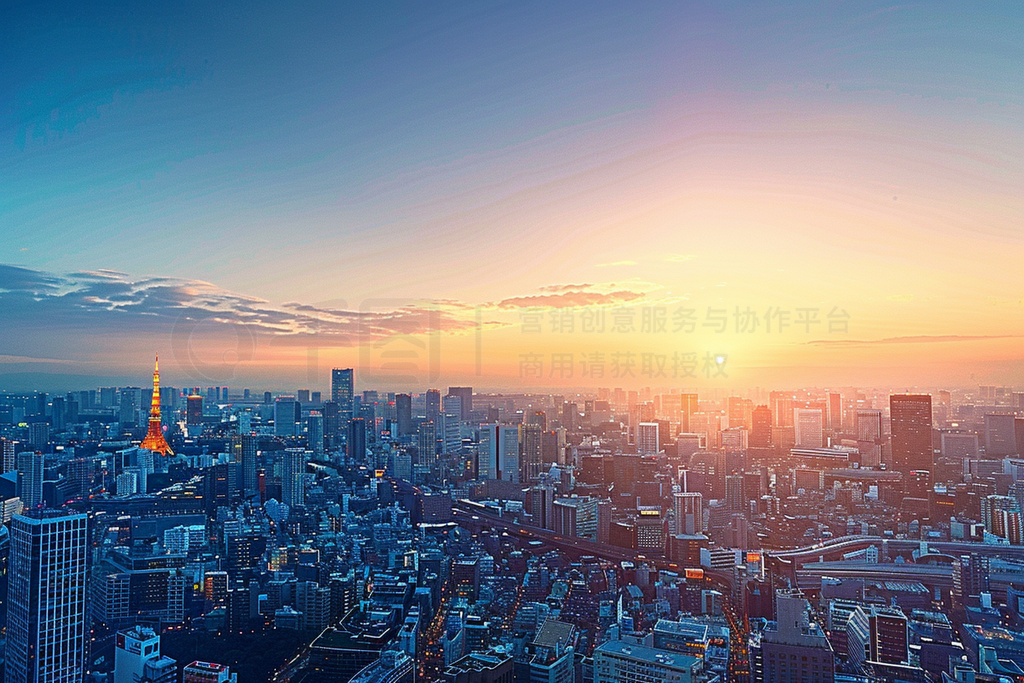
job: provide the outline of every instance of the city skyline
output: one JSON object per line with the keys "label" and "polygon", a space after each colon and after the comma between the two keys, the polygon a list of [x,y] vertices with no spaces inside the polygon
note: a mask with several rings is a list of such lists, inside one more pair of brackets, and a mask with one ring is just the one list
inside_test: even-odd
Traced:
{"label": "city skyline", "polygon": [[[243,16],[222,8],[74,8],[57,3],[39,8],[7,6],[3,30],[11,105],[0,141],[1,229],[6,239],[0,267],[0,312],[19,332],[0,343],[0,390],[47,389],[68,377],[124,379],[138,375],[158,350],[172,382],[300,386],[340,365],[373,370],[377,361],[360,362],[367,348],[406,333],[425,345],[437,331],[437,357],[421,358],[425,389],[434,367],[443,383],[528,388],[598,386],[580,377],[581,354],[706,354],[727,356],[728,375],[696,386],[738,389],[760,386],[967,386],[1024,382],[1024,300],[1020,299],[1022,146],[1020,7],[839,5],[826,12],[738,5],[727,9],[655,2],[638,11],[612,4],[421,8],[382,9],[310,4],[304,13],[257,3]],[[633,307],[638,331],[643,310],[691,308],[699,315],[694,333],[595,334],[550,332],[550,317],[569,311],[612,314]],[[575,377],[523,377],[522,356],[575,353]],[[766,333],[773,309],[796,319],[799,309],[818,310],[819,323]],[[758,332],[737,333],[733,314],[750,309],[762,317]],[[541,335],[523,335],[524,319],[536,305],[544,315]],[[728,330],[702,326],[711,309],[727,312]],[[827,332],[831,312],[845,315],[846,332]]]}

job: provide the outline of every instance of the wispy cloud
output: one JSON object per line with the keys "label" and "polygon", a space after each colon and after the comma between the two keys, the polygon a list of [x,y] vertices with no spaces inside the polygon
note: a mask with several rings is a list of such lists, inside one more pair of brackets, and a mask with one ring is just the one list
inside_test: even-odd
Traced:
{"label": "wispy cloud", "polygon": [[917,335],[915,336],[906,336],[885,338],[876,340],[815,340],[807,342],[808,345],[819,346],[846,347],[859,347],[904,344],[920,344],[966,342],[1022,338],[1024,335]]}
{"label": "wispy cloud", "polygon": [[274,344],[287,344],[294,341],[307,345],[312,339],[320,346],[348,347],[394,335],[412,335],[433,332],[454,332],[475,327],[476,321],[460,313],[470,306],[456,301],[415,301],[386,310],[361,311],[292,302],[277,306],[263,299],[233,292],[204,281],[154,276],[135,278],[117,271],[105,270],[57,275],[16,266],[0,265],[0,313],[7,324],[20,333],[6,336],[0,344],[0,355],[36,357],[41,339],[51,350],[72,348],[94,334],[97,338],[128,332],[132,334],[175,334],[175,330],[188,329],[200,324],[214,332],[243,328],[247,333],[271,337]]}

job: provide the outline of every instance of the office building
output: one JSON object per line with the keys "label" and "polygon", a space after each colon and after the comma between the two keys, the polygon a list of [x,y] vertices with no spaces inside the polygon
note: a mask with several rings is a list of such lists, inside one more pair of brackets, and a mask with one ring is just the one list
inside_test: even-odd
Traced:
{"label": "office building", "polygon": [[900,609],[863,605],[854,611],[846,625],[846,637],[847,649],[850,660],[858,669],[863,670],[865,663],[874,662],[885,664],[909,664],[908,626],[906,617]]}
{"label": "office building", "polygon": [[594,652],[594,683],[651,683],[655,681],[671,681],[675,683],[690,683],[698,681],[702,668],[702,660],[693,656],[657,649],[619,640],[610,640],[600,645]]}
{"label": "office building", "polygon": [[469,421],[473,408],[473,389],[470,387],[449,387],[447,394],[451,396],[459,397],[461,410],[460,421]]}
{"label": "office building", "polygon": [[339,413],[344,427],[353,418],[354,398],[354,369],[336,369],[332,369],[331,400],[338,405]]}
{"label": "office building", "polygon": [[776,595],[776,621],[770,623],[760,636],[759,647],[750,649],[753,656],[759,650],[761,673],[760,681],[764,683],[802,683],[809,680],[818,683],[832,683],[835,678],[833,649],[823,631],[810,617],[810,606],[803,596],[794,591],[778,591]]}
{"label": "office building", "polygon": [[240,450],[243,492],[246,499],[254,497],[259,493],[258,471],[259,467],[259,446],[258,437],[254,434],[245,433],[240,436]]}
{"label": "office building", "polygon": [[161,654],[160,647],[160,637],[152,628],[140,626],[117,632],[115,642],[113,683],[176,683],[178,670],[176,661]]}
{"label": "office building", "polygon": [[1013,413],[1007,414],[985,414],[984,419],[984,435],[986,456],[990,458],[997,457],[1003,457],[1019,453],[1015,432],[1015,417]]}
{"label": "office building", "polygon": [[656,454],[661,451],[659,437],[659,424],[655,422],[642,422],[637,425],[637,451],[641,454]]}
{"label": "office building", "polygon": [[237,675],[230,672],[230,668],[224,665],[218,663],[199,661],[194,661],[184,667],[182,671],[182,683],[236,683],[237,679]]}
{"label": "office building", "polygon": [[34,516],[14,515],[10,525],[10,547],[8,597],[8,616],[5,671],[5,681],[31,681],[35,683],[71,683],[83,680],[86,626],[87,515],[83,514],[42,513]]}
{"label": "office building", "polygon": [[43,505],[43,491],[45,456],[39,452],[26,451],[17,455],[20,491],[19,495],[22,501],[25,510],[28,511]]}
{"label": "office building", "polygon": [[673,495],[673,508],[676,524],[676,534],[694,535],[703,533],[703,497],[701,493],[695,492],[675,491]]}
{"label": "office building", "polygon": [[274,435],[284,437],[292,437],[297,435],[297,424],[299,420],[301,408],[298,402],[291,396],[279,396],[274,403]]}
{"label": "office building", "polygon": [[414,427],[412,419],[412,396],[408,394],[395,394],[395,405],[397,429],[397,436],[402,437],[414,434]]}
{"label": "office building", "polygon": [[367,421],[363,418],[354,418],[349,423],[347,439],[347,451],[350,461],[357,462],[361,462],[366,455],[367,441]]}
{"label": "office building", "polygon": [[304,501],[304,484],[306,465],[306,455],[304,450],[299,448],[290,448],[285,450],[282,457],[281,480],[282,502],[290,508],[303,505]]}
{"label": "office building", "polygon": [[932,437],[931,395],[904,394],[890,396],[890,417],[892,441],[892,460],[894,469],[901,472],[908,472],[912,470],[932,470],[933,464],[931,441]]}
{"label": "office building", "polygon": [[822,428],[823,420],[822,411],[818,409],[796,408],[794,412],[795,442],[797,447],[812,448],[820,448],[823,444],[823,432]]}

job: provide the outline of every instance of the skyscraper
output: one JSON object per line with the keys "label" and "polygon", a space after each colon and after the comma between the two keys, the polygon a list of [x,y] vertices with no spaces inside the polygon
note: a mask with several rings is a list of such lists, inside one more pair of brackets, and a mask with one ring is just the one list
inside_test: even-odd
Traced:
{"label": "skyscraper", "polygon": [[173,453],[164,436],[161,414],[161,403],[159,377],[158,360],[158,355],[155,360],[153,378],[153,387],[147,434],[139,447],[166,455],[172,455]]}
{"label": "skyscraper", "polygon": [[244,495],[247,499],[258,495],[258,437],[254,434],[241,434],[241,460],[243,487]]}
{"label": "skyscraper", "polygon": [[203,420],[203,396],[196,394],[190,394],[186,400],[186,425],[190,427],[201,427]]}
{"label": "skyscraper", "polygon": [[426,419],[438,424],[441,411],[441,398],[440,391],[436,389],[430,389],[425,392],[424,396],[425,410],[424,414]]}
{"label": "skyscraper", "polygon": [[473,408],[473,391],[472,387],[449,387],[447,394],[451,396],[458,396],[461,400],[461,410],[460,421],[468,421]]}
{"label": "skyscraper", "polygon": [[931,470],[933,465],[931,440],[932,438],[931,395],[904,394],[906,395],[890,395],[890,413],[892,444],[892,457],[894,469],[901,472],[908,472],[912,470]]}
{"label": "skyscraper", "polygon": [[673,496],[673,507],[676,524],[677,533],[692,535],[703,533],[703,495],[697,492],[674,491]]}
{"label": "skyscraper", "polygon": [[395,397],[396,419],[397,423],[398,436],[406,436],[412,434],[413,430],[411,406],[411,395],[407,394],[397,394]]}
{"label": "skyscraper", "polygon": [[1002,457],[1019,453],[1020,445],[1016,443],[1015,426],[1015,417],[1013,413],[1006,414],[985,414],[984,419],[984,435],[986,456],[990,458],[997,457]]}
{"label": "skyscraper", "polygon": [[772,446],[772,413],[770,408],[764,404],[753,409],[752,414],[752,428],[748,442],[750,447],[761,448],[766,448]]}
{"label": "skyscraper", "polygon": [[276,436],[296,436],[297,413],[300,408],[293,396],[279,396],[276,400],[274,406],[274,432]]}
{"label": "skyscraper", "polygon": [[281,472],[282,502],[291,508],[304,505],[304,478],[306,466],[306,459],[304,450],[299,448],[289,448],[284,450]]}
{"label": "skyscraper", "polygon": [[347,441],[347,451],[350,461],[356,462],[360,462],[366,457],[367,437],[366,419],[362,418],[355,418],[349,423]]}
{"label": "skyscraper", "polygon": [[15,452],[17,442],[13,440],[5,438],[0,438],[0,474],[9,472],[16,469]]}
{"label": "skyscraper", "polygon": [[520,439],[519,439],[521,454],[520,469],[521,467],[520,481],[524,483],[532,483],[539,479],[542,468],[542,427],[538,424],[523,424],[520,428]]}
{"label": "skyscraper", "polygon": [[808,602],[796,591],[778,591],[776,595],[777,620],[763,632],[760,646],[763,675],[758,681],[765,683],[799,683],[803,681],[814,681],[822,683],[831,683],[834,679],[834,653],[828,639],[817,623],[810,619]]}
{"label": "skyscraper", "polygon": [[10,569],[8,595],[8,618],[5,681],[31,681],[35,683],[71,683],[83,680],[85,645],[87,515],[83,514],[56,514],[34,516],[14,515],[11,524]]}
{"label": "skyscraper", "polygon": [[334,368],[332,372],[331,400],[338,404],[340,416],[344,427],[353,416],[354,371],[350,368],[346,369],[342,369]]}
{"label": "skyscraper", "polygon": [[794,410],[795,446],[809,448],[819,448],[823,445],[822,424],[822,411],[818,409],[810,409],[798,408]]}
{"label": "skyscraper", "polygon": [[17,458],[20,487],[20,496],[25,510],[30,510],[43,504],[43,489],[45,457],[42,453],[29,451],[18,454]]}
{"label": "skyscraper", "polygon": [[324,434],[328,448],[333,448],[340,442],[341,430],[341,422],[338,404],[333,401],[327,401],[322,404],[323,424]]}
{"label": "skyscraper", "polygon": [[637,425],[637,449],[640,454],[656,454],[661,450],[659,440],[659,427],[658,423],[652,422],[642,422]]}

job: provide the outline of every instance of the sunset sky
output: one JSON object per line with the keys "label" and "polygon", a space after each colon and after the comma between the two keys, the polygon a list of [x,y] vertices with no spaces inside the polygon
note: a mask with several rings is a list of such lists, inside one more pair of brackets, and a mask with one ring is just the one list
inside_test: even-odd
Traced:
{"label": "sunset sky", "polygon": [[[477,387],[970,386],[1024,383],[1024,10],[1020,3],[826,4],[610,3],[25,3],[0,5],[0,389],[70,389],[117,381],[144,384],[156,351],[167,384],[326,388],[330,366],[357,366],[357,388],[413,389],[467,383]],[[616,377],[612,359],[631,355],[636,367]]]}

